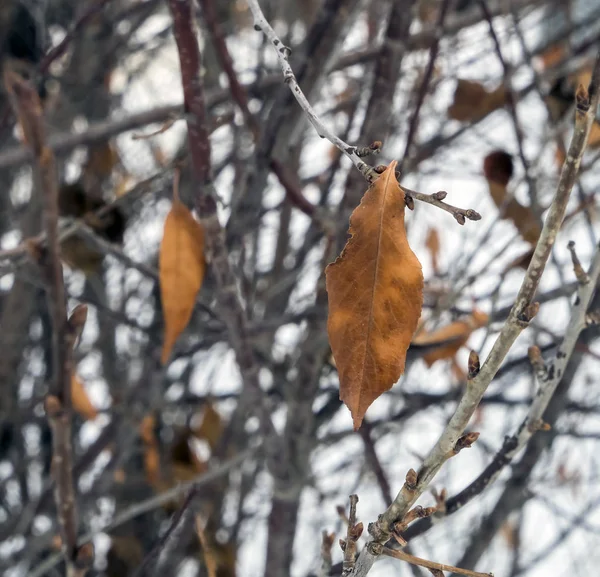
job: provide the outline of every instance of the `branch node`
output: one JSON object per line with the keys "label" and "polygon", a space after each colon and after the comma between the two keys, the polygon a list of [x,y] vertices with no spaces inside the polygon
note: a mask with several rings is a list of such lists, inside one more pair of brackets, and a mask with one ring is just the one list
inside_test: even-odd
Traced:
{"label": "branch node", "polygon": [[411,468],[407,473],[405,479],[405,483],[404,485],[407,490],[412,492],[416,490],[418,479],[418,475],[415,470]]}
{"label": "branch node", "polygon": [[534,302],[527,305],[524,309],[521,314],[519,314],[517,318],[518,322],[522,324],[525,328],[537,314],[539,312],[540,304],[539,302]]}
{"label": "branch node", "polygon": [[585,315],[585,324],[587,327],[596,326],[600,324],[600,310],[594,310],[596,311],[591,311]]}
{"label": "branch node", "polygon": [[461,450],[470,448],[476,441],[479,438],[480,434],[479,432],[470,432],[461,436],[456,443],[453,451],[453,455],[457,455]]}
{"label": "branch node", "polygon": [[539,347],[534,345],[528,348],[528,354],[529,360],[534,370],[538,380],[543,381],[547,378],[548,371],[545,363],[542,356],[541,351]]}
{"label": "branch node", "polygon": [[412,197],[408,195],[405,195],[405,203],[408,209],[412,211],[414,210],[414,201]]}
{"label": "branch node", "polygon": [[384,545],[376,541],[374,541],[367,544],[367,548],[371,555],[375,556],[379,556],[383,553]]}
{"label": "branch node", "polygon": [[361,158],[377,154],[381,151],[383,144],[381,141],[375,141],[368,146],[364,147],[351,147],[346,151],[350,154],[354,153]]}
{"label": "branch node", "polygon": [[588,91],[582,84],[579,84],[576,93],[576,110],[578,114],[585,115],[588,111],[590,107],[590,99]]}
{"label": "branch node", "polygon": [[44,404],[46,413],[48,418],[54,421],[58,419],[62,415],[64,411],[64,407],[62,402],[57,395],[51,395],[46,396]]}
{"label": "branch node", "polygon": [[541,419],[537,419],[530,423],[529,422],[528,428],[531,433],[534,433],[538,431],[542,431],[546,432],[551,430],[552,428],[550,424],[546,422]]}

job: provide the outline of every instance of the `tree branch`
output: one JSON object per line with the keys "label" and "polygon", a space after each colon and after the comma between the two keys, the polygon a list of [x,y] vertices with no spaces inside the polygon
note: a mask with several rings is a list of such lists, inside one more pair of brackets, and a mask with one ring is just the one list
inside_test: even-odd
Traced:
{"label": "tree branch", "polygon": [[519,292],[506,322],[495,342],[490,353],[477,375],[469,382],[456,410],[435,446],[431,450],[425,459],[412,486],[405,484],[392,504],[369,529],[373,539],[362,551],[352,577],[365,577],[376,558],[381,552],[383,544],[388,541],[394,523],[401,519],[427,487],[440,469],[465,429],[505,357],[517,338],[527,325],[536,311],[532,301],[563,219],[572,188],[577,178],[579,168],[598,105],[600,76],[600,52],[596,60],[589,88],[579,87],[575,127],[567,157],[563,166],[556,193],[546,218],[543,229]]}

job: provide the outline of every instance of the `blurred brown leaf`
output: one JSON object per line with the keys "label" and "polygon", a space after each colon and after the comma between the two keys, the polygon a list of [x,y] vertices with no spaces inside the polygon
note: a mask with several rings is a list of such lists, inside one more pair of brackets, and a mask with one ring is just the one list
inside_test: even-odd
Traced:
{"label": "blurred brown leaf", "polygon": [[538,219],[530,208],[521,204],[514,198],[508,199],[507,185],[513,173],[512,157],[503,150],[496,150],[484,158],[484,173],[488,182],[490,194],[494,202],[500,211],[501,218],[512,221],[525,241],[535,245],[541,233],[541,226]]}
{"label": "blurred brown leaf", "polygon": [[91,401],[80,378],[73,373],[71,383],[71,392],[73,409],[85,420],[94,420],[99,413]]}
{"label": "blurred brown leaf", "polygon": [[436,274],[439,272],[438,264],[438,260],[440,248],[440,243],[439,234],[436,228],[430,227],[428,231],[425,243],[426,247],[430,253],[432,264],[433,269]]}
{"label": "blurred brown leaf", "polygon": [[144,555],[142,546],[138,539],[132,536],[111,536],[111,545],[108,551],[106,560],[107,562],[106,573],[106,577],[129,577],[142,562]]}
{"label": "blurred brown leaf", "polygon": [[440,346],[431,352],[422,356],[429,367],[434,363],[439,360],[449,359],[454,357],[460,348],[466,344],[472,332],[486,325],[488,321],[488,315],[476,309],[469,317],[456,321],[439,329],[429,332],[421,332],[414,337],[412,343],[419,345],[432,345],[439,344]]}
{"label": "blurred brown leaf", "polygon": [[506,92],[503,84],[490,92],[480,83],[463,79],[459,79],[455,90],[453,102],[448,109],[448,117],[462,122],[472,122],[480,119],[492,112],[503,107],[506,101]]}

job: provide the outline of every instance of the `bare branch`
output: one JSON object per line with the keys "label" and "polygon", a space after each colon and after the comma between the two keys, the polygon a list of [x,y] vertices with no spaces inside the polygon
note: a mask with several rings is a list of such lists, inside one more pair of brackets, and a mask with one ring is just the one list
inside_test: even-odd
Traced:
{"label": "bare branch", "polygon": [[326,138],[344,154],[348,157],[369,183],[378,178],[372,168],[362,161],[360,156],[356,154],[356,147],[350,145],[340,139],[328,128],[316,114],[300,87],[292,68],[289,63],[290,48],[284,45],[275,32],[265,17],[257,0],[248,0],[248,4],[252,12],[255,23],[255,28],[262,31],[273,45],[281,67],[284,79],[298,103],[321,138]]}
{"label": "bare branch", "polygon": [[28,82],[6,67],[4,73],[4,81],[14,110],[21,123],[26,142],[34,154],[35,164],[35,176],[39,190],[43,197],[43,223],[47,240],[47,249],[41,256],[39,263],[47,285],[47,297],[52,323],[52,353],[53,375],[45,401],[45,407],[53,438],[52,472],[55,484],[55,500],[62,541],[62,547],[66,560],[68,577],[83,577],[93,563],[93,546],[87,543],[81,547],[77,547],[78,520],[75,489],[72,474],[73,456],[71,440],[71,386],[73,371],[73,348],[87,316],[87,309],[77,308],[71,318],[67,317],[65,293],[58,232],[58,189],[56,165],[53,153],[47,146],[42,110],[37,92]]}

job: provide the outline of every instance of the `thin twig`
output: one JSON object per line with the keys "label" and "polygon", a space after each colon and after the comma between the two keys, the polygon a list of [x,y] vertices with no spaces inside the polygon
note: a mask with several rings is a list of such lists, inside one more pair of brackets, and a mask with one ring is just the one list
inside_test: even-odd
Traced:
{"label": "thin twig", "polygon": [[433,74],[445,20],[451,3],[450,0],[443,0],[439,9],[438,20],[436,24],[436,33],[434,37],[430,48],[429,59],[419,90],[414,110],[411,118],[407,135],[404,153],[399,164],[398,170],[402,172],[411,151],[414,138],[418,128],[420,112],[426,96]]}
{"label": "thin twig", "polygon": [[363,176],[370,182],[376,179],[377,175],[370,166],[365,163],[356,152],[356,147],[350,145],[343,141],[326,126],[313,109],[300,87],[289,61],[291,49],[283,44],[265,17],[257,0],[248,0],[248,4],[253,15],[255,27],[263,32],[274,46],[284,78],[296,100],[321,138],[326,138],[344,154],[348,157]]}
{"label": "thin twig", "polygon": [[466,220],[476,221],[481,220],[481,215],[473,209],[462,209],[443,202],[447,195],[446,191],[441,191],[431,194],[425,194],[402,186],[402,188],[408,196],[414,199],[430,204],[451,214],[460,225],[464,225]]}
{"label": "thin twig", "polygon": [[388,548],[384,548],[381,553],[387,556],[405,561],[411,564],[427,568],[436,571],[446,571],[458,574],[466,575],[470,577],[493,577],[493,574],[477,572],[448,565],[430,561],[408,554],[401,550],[393,550]]}
{"label": "thin twig", "polygon": [[322,533],[321,556],[322,562],[319,574],[319,577],[328,577],[331,570],[332,564],[332,549],[335,537],[335,534],[328,534],[327,531],[323,531]]}
{"label": "thin twig", "polygon": [[512,120],[519,154],[525,173],[525,177],[527,181],[531,200],[531,204],[535,214],[538,215],[540,210],[538,199],[536,183],[531,174],[530,164],[524,152],[524,133],[518,118],[517,107],[514,93],[512,88],[511,75],[511,70],[503,55],[499,39],[496,33],[493,23],[493,16],[488,7],[486,0],[478,0],[479,5],[486,21],[494,44],[496,54],[504,71],[504,84],[506,95],[506,100]]}

